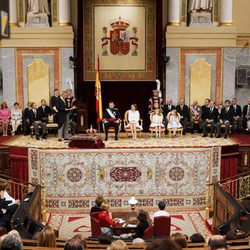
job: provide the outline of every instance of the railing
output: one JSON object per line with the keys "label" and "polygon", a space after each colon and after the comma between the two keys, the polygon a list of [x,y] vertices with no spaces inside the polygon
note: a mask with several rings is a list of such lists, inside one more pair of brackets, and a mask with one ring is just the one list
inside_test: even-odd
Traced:
{"label": "railing", "polygon": [[22,238],[30,239],[39,231],[43,228],[42,221],[45,221],[46,216],[45,201],[45,196],[44,187],[30,183],[7,176],[0,174],[0,183],[6,187],[7,192],[9,192],[13,198],[20,200],[20,204],[11,219],[11,227],[17,230]]}
{"label": "railing", "polygon": [[243,174],[220,181],[213,184],[213,225],[214,233],[218,233],[218,231],[223,234],[229,230],[241,229],[242,224],[242,214],[249,216],[245,209],[239,204],[239,201],[249,196],[250,194],[250,172],[248,172]]}
{"label": "railing", "polygon": [[250,172],[247,172],[240,175],[230,178],[224,180],[220,182],[220,184],[224,191],[228,192],[229,193],[238,201],[246,197],[250,196]]}

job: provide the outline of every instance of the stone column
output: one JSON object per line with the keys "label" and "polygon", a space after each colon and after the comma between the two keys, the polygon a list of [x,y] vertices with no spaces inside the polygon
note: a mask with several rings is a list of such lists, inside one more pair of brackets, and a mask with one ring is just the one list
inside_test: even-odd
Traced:
{"label": "stone column", "polygon": [[220,25],[223,26],[232,26],[233,24],[233,0],[221,0],[220,18]]}
{"label": "stone column", "polygon": [[168,25],[175,26],[179,26],[180,24],[180,0],[169,0],[168,9]]}
{"label": "stone column", "polygon": [[58,22],[59,26],[67,26],[71,24],[71,4],[70,0],[59,0],[59,4],[58,9],[59,9],[58,18]]}
{"label": "stone column", "polygon": [[10,26],[17,26],[17,0],[9,0],[9,5],[10,21]]}

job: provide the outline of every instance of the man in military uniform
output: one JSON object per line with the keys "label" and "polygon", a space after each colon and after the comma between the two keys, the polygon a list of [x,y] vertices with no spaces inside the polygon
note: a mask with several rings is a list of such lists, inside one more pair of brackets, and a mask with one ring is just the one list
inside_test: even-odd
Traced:
{"label": "man in military uniform", "polygon": [[195,123],[196,124],[200,125],[199,126],[199,130],[201,127],[201,107],[202,106],[198,105],[198,101],[196,100],[194,100],[192,105],[190,107],[190,123],[191,133],[193,133]]}
{"label": "man in military uniform", "polygon": [[119,112],[117,108],[115,108],[115,105],[113,101],[110,101],[109,104],[109,108],[106,109],[104,115],[104,119],[103,119],[105,131],[106,138],[105,139],[107,142],[108,138],[108,131],[109,127],[114,127],[115,131],[115,140],[118,140],[118,132],[119,128],[120,120],[119,121],[120,116]]}

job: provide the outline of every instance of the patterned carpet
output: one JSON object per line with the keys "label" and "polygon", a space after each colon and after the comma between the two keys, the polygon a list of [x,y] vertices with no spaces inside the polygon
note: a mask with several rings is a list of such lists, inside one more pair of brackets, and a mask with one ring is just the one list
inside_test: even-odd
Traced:
{"label": "patterned carpet", "polygon": [[[47,222],[55,229],[59,231],[59,237],[64,238],[68,238],[76,234],[82,234],[84,238],[91,235],[90,221],[89,214],[86,213],[82,214],[57,214],[53,213],[47,215],[48,219]],[[205,224],[205,211],[188,211],[186,212],[175,212],[171,213],[171,234],[179,232],[190,236],[194,233],[200,233],[206,237],[211,234],[210,233]],[[151,219],[154,212],[149,212]]]}
{"label": "patterned carpet", "polygon": [[[237,143],[230,139],[216,138],[212,138],[208,137],[204,138],[199,134],[187,134],[181,138],[179,136],[172,138],[165,136],[165,138],[159,138],[151,137],[150,133],[143,133],[142,137],[141,139],[133,140],[130,136],[127,140],[125,133],[120,133],[118,141],[115,141],[113,135],[110,135],[109,141],[105,142],[105,148],[157,148],[180,147],[204,147],[223,146],[227,146],[232,145]],[[14,137],[3,143],[4,145],[11,146],[27,147],[47,149],[63,149],[68,148],[68,141],[60,142],[56,139],[58,138],[51,134],[47,140],[36,140],[34,136],[33,140],[30,136],[19,135]]]}

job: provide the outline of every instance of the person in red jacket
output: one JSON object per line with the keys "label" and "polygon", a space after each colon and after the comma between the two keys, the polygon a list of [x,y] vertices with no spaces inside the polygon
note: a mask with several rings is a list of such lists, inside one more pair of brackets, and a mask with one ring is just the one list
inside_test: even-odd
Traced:
{"label": "person in red jacket", "polygon": [[101,211],[100,211],[98,215],[98,219],[100,224],[102,233],[105,234],[112,234],[112,230],[111,227],[117,225],[117,223],[116,221],[111,219],[109,213],[109,204],[104,202],[103,202],[100,208]]}

